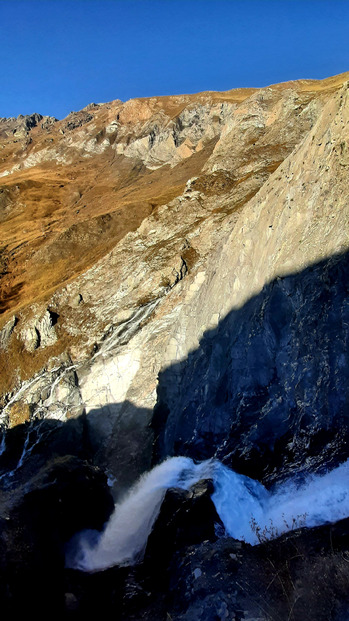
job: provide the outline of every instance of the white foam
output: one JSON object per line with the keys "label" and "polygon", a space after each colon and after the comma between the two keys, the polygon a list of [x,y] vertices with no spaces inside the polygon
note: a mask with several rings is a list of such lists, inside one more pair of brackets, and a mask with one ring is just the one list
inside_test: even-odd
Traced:
{"label": "white foam", "polygon": [[190,458],[174,456],[146,473],[130,491],[123,501],[117,505],[102,535],[81,533],[72,545],[67,558],[67,566],[89,572],[102,570],[115,565],[128,565],[137,562],[142,556],[147,540],[160,509],[166,490],[171,487],[188,489],[200,479],[213,478],[215,490],[212,499],[228,535],[254,545],[265,539],[277,536],[288,530],[301,526],[309,527],[335,521],[349,516],[349,461],[323,476],[312,475],[300,486],[291,480],[269,491],[258,482],[234,472],[217,461],[211,460],[196,464]]}
{"label": "white foam", "polygon": [[114,565],[133,564],[142,554],[154,522],[159,512],[161,504],[167,489],[173,487],[184,489],[188,489],[197,481],[208,476],[211,462],[206,462],[196,465],[191,459],[184,457],[175,457],[167,460],[143,476],[140,480],[130,491],[124,500],[117,505],[107,525],[96,546],[91,545],[90,533],[82,534],[77,543],[77,548],[75,552],[69,551],[68,566],[87,571],[98,571]]}

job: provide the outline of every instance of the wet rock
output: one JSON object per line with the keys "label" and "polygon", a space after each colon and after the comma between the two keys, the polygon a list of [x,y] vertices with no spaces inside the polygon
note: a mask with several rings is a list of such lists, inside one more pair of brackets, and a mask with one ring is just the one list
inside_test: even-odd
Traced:
{"label": "wet rock", "polygon": [[85,417],[81,416],[77,418],[72,418],[65,423],[52,419],[33,419],[29,422],[15,425],[6,432],[0,457],[1,483],[5,490],[19,488],[28,481],[53,458],[63,458],[68,455],[81,459],[90,459],[92,454],[90,441],[88,436]]}
{"label": "wet rock", "polygon": [[176,552],[184,547],[204,541],[215,541],[217,537],[217,527],[222,524],[211,499],[213,491],[212,481],[205,480],[197,483],[188,491],[173,489],[167,491],[158,516],[148,540],[144,563],[149,565],[152,571],[159,574],[161,581],[166,573],[170,560]]}
{"label": "wet rock", "polygon": [[[170,568],[170,585],[166,607],[173,620],[202,621],[226,618],[241,621],[245,619],[267,621],[271,619],[289,619],[293,621],[303,618],[312,621],[334,619],[344,619],[349,609],[349,602],[345,583],[349,574],[349,568],[339,550],[347,545],[348,525],[347,521],[334,526],[327,526],[307,531],[294,531],[275,541],[266,541],[258,547],[252,547],[228,538],[191,547],[185,554],[180,552],[173,558]],[[335,568],[341,578],[333,584],[330,575]],[[198,566],[202,574],[197,575]]]}

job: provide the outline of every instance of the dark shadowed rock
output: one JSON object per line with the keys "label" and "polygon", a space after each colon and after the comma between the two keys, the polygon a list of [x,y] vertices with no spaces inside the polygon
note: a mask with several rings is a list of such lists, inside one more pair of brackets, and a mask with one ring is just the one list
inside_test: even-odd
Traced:
{"label": "dark shadowed rock", "polygon": [[54,610],[61,615],[64,608],[64,580],[65,546],[70,537],[77,531],[88,528],[101,529],[114,507],[103,473],[78,458],[66,456],[52,461],[28,482],[25,489],[11,492],[14,498],[3,532],[0,545],[3,589],[7,592],[4,604],[7,613],[19,613],[30,612],[41,613]]}
{"label": "dark shadowed rock", "polygon": [[171,489],[167,491],[158,516],[148,540],[144,562],[162,581],[166,573],[168,565],[176,551],[190,545],[197,544],[203,541],[215,541],[217,537],[217,529],[221,522],[211,498],[213,491],[213,485],[211,480],[203,480],[192,486],[189,491],[177,489]]}
{"label": "dark shadowed rock", "polygon": [[346,346],[349,336],[349,254],[334,256],[297,274],[274,280],[240,309],[229,313],[216,329],[207,332],[203,337],[198,350],[190,354],[187,359],[164,370],[159,376],[158,397],[153,423],[156,438],[155,460],[171,454],[189,455],[198,459],[206,459],[214,455],[231,467],[254,478],[268,482],[302,470],[333,466],[348,458],[349,421],[347,404],[349,399],[348,385],[349,369]]}

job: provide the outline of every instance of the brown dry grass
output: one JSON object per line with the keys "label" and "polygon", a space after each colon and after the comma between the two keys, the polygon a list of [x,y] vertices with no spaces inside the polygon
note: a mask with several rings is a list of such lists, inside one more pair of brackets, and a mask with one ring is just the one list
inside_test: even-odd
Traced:
{"label": "brown dry grass", "polygon": [[[0,178],[0,329],[11,316],[23,310],[34,302],[46,301],[58,287],[71,281],[108,253],[129,231],[134,231],[150,213],[156,214],[157,209],[182,193],[189,178],[198,177],[194,188],[210,196],[236,191],[236,198],[227,205],[222,215],[241,209],[259,189],[258,183],[252,183],[255,176],[267,176],[279,166],[287,153],[286,145],[250,145],[245,154],[247,163],[253,165],[253,172],[241,177],[218,172],[210,175],[203,175],[202,170],[216,143],[215,139],[200,151],[174,167],[166,166],[154,171],[148,170],[140,163],[118,155],[111,147],[101,154],[88,159],[77,156],[73,164],[65,165],[49,162]],[[17,381],[16,368],[22,379],[29,378],[44,366],[48,358],[69,350],[72,341],[57,325],[58,342],[45,350],[39,349],[32,353],[27,352],[18,338],[12,338],[8,352],[0,356],[0,388],[3,392],[11,390]],[[38,126],[30,132],[31,141],[27,138],[15,139],[10,131],[7,135],[0,125],[0,169],[11,168],[25,148],[28,155],[45,147],[59,146],[66,121],[60,121],[47,131]],[[242,102],[258,90],[249,88],[222,92],[207,92],[191,95],[136,100],[157,112],[162,110],[173,119],[186,106],[196,102]],[[304,80],[271,86],[275,91],[289,88],[322,97],[340,88],[349,78],[348,73],[320,81]],[[95,124],[102,140],[105,125],[115,118],[122,104],[116,101],[93,110]],[[183,258],[192,267],[197,259],[192,249],[184,252]],[[132,128],[132,109],[128,122]],[[11,358],[11,371],[8,363]]]}
{"label": "brown dry grass", "polygon": [[214,146],[214,141],[199,153],[184,161],[173,169],[168,166],[160,170],[150,171],[121,156],[115,156],[113,151],[99,158],[98,167],[95,160],[80,162],[73,166],[39,166],[4,177],[0,187],[7,198],[7,218],[5,205],[2,210],[2,223],[0,231],[1,259],[4,267],[0,285],[0,311],[3,315],[1,323],[4,324],[9,316],[32,302],[47,298],[59,286],[66,283],[91,266],[129,232],[135,230],[146,216],[181,193],[188,178],[198,174]]}
{"label": "brown dry grass", "polygon": [[[182,192],[188,178],[199,175],[203,165],[214,148],[214,140],[209,146],[172,169],[168,166],[155,171],[147,170],[141,165],[116,154],[112,148],[90,159],[78,158],[73,164],[66,166],[50,162],[3,177],[0,182],[0,266],[1,270],[0,299],[1,326],[9,315],[39,299],[45,299],[59,286],[69,281],[107,253],[127,232],[135,230],[147,215]],[[31,130],[29,137],[18,139],[2,128],[0,160],[5,168],[11,168],[24,148],[29,155],[45,147],[58,147],[62,136],[61,132],[66,130],[66,120],[54,124],[47,132],[38,126]],[[162,110],[171,117],[177,116],[185,106],[198,101],[216,103],[227,101],[241,103],[258,89],[244,88],[221,92],[204,92],[198,94],[135,100],[135,114],[139,114],[139,103],[148,107],[146,114]],[[340,88],[349,78],[349,72],[322,80],[303,80],[273,85],[272,89],[296,88],[299,92],[327,93]],[[103,139],[105,126],[122,108],[121,102],[115,101],[93,109],[94,123]],[[269,171],[275,170],[283,158],[272,155]],[[220,191],[218,186],[230,182],[217,179],[211,191]],[[132,105],[128,122],[132,127]]]}

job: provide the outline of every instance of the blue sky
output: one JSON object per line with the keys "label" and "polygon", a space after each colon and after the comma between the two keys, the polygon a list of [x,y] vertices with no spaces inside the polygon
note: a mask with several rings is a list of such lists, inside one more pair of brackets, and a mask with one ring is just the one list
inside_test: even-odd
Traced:
{"label": "blue sky", "polygon": [[349,70],[349,0],[0,0],[0,56],[1,68],[0,117],[37,112],[63,118],[72,110],[80,109],[89,103],[145,96],[190,93],[206,90],[225,90],[241,86],[261,86],[297,78],[322,78]]}

